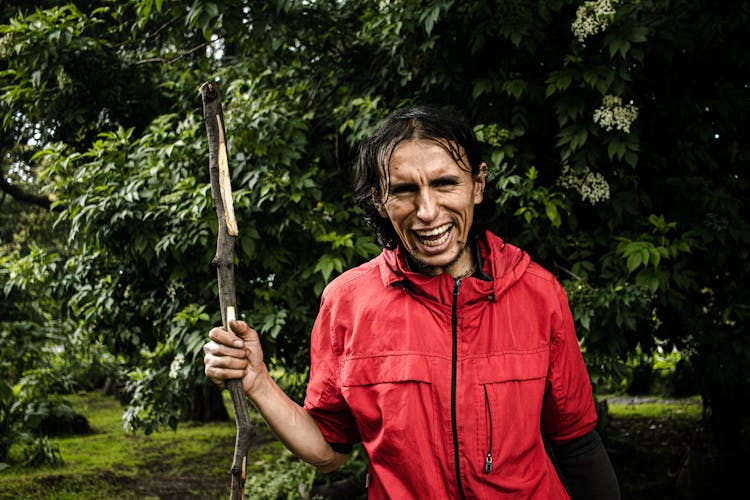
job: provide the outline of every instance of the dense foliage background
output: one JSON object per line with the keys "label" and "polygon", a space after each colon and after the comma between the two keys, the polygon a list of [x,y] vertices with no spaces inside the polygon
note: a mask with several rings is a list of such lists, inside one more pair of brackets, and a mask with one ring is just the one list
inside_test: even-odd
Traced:
{"label": "dense foliage background", "polygon": [[149,431],[189,418],[221,417],[223,406],[202,375],[201,348],[209,328],[220,323],[213,258],[216,226],[208,185],[208,154],[198,92],[201,82],[216,80],[222,90],[237,215],[240,225],[236,271],[240,314],[260,330],[273,365],[285,367],[284,382],[298,398],[306,377],[307,339],[322,288],[334,275],[380,251],[351,198],[347,172],[359,142],[379,119],[404,104],[429,103],[454,106],[473,120],[499,193],[496,231],[554,272],[568,290],[586,359],[597,387],[620,383],[627,363],[650,367],[653,356],[679,355],[677,389],[703,395],[727,467],[738,467],[738,435],[750,411],[749,260],[748,161],[750,6],[746,1],[665,0],[415,1],[377,0],[195,0],[191,3],[166,0],[37,1],[6,0],[0,7],[0,204],[0,464],[7,459],[11,445],[23,444],[27,460],[55,457],[44,437],[50,418],[75,418],[56,393],[114,383],[128,402],[124,425]]}

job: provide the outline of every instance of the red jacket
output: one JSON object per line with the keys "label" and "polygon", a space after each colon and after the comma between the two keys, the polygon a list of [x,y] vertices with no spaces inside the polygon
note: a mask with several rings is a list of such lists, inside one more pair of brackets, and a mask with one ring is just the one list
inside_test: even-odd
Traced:
{"label": "red jacket", "polygon": [[400,250],[384,250],[378,257],[341,275],[326,287],[312,335],[310,379],[305,404],[329,442],[345,444],[362,441],[370,459],[369,498],[493,498],[544,499],[569,498],[545,450],[543,437],[558,445],[592,431],[597,420],[590,382],[577,341],[565,291],[550,273],[530,261],[529,255],[488,232],[479,245],[485,278],[472,277],[456,281],[447,274],[431,277],[408,271]]}

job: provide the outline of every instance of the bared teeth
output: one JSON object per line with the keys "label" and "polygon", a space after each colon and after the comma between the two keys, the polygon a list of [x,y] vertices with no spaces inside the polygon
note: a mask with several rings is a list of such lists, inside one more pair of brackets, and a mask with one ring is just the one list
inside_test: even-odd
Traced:
{"label": "bared teeth", "polygon": [[442,233],[446,231],[450,228],[451,224],[448,223],[433,229],[427,230],[419,230],[415,231],[420,237],[424,237],[435,236]]}
{"label": "bared teeth", "polygon": [[449,223],[433,229],[420,231],[414,231],[424,244],[428,246],[436,246],[445,242],[449,236],[452,225]]}

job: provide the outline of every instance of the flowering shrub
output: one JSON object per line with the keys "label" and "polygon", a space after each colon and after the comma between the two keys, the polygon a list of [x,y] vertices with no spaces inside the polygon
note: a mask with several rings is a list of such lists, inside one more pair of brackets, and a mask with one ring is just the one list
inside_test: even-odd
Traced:
{"label": "flowering shrub", "polygon": [[577,173],[567,165],[564,165],[560,176],[557,181],[560,186],[567,189],[572,189],[578,192],[582,199],[593,205],[599,202],[608,200],[610,197],[610,186],[602,174],[589,171],[589,167],[584,167],[581,173]]}
{"label": "flowering shrub", "polygon": [[630,128],[632,124],[638,117],[638,108],[632,104],[623,105],[621,97],[612,95],[605,95],[602,101],[602,105],[594,111],[593,120],[601,127],[608,131],[614,129],[622,131],[627,134],[630,133]]}
{"label": "flowering shrub", "polygon": [[576,17],[571,27],[574,34],[581,43],[588,37],[594,35],[605,30],[614,18],[616,12],[614,7],[615,3],[613,0],[595,0],[585,2],[576,10]]}

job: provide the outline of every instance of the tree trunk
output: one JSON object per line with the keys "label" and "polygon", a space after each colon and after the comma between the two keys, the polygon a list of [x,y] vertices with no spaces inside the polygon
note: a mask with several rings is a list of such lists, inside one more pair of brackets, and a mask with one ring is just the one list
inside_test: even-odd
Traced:
{"label": "tree trunk", "polygon": [[191,398],[188,411],[184,418],[187,420],[200,422],[221,421],[225,421],[230,418],[223,399],[221,390],[212,384],[197,384],[193,386],[191,393]]}

